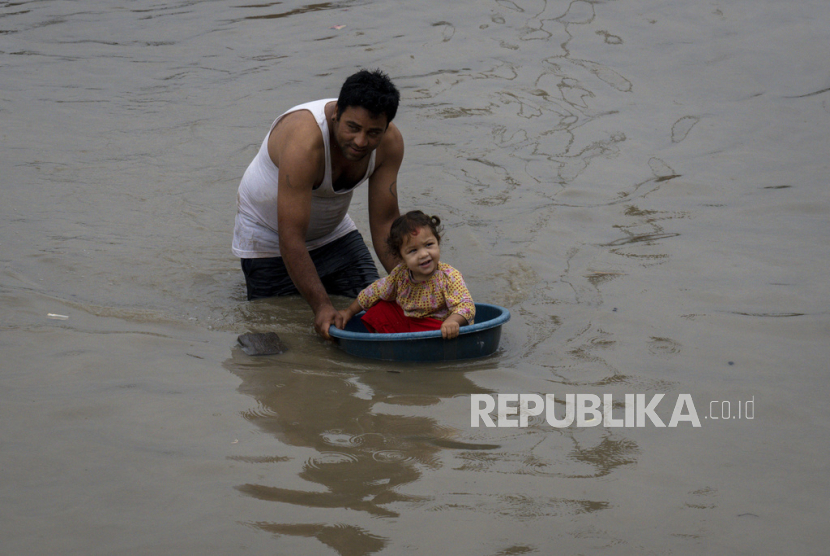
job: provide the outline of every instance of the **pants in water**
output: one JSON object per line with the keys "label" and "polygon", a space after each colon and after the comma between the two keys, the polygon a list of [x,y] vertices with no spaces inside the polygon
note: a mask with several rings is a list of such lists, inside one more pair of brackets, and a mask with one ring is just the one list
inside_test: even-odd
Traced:
{"label": "pants in water", "polygon": [[[380,277],[371,255],[359,231],[355,230],[341,238],[309,252],[318,274],[327,292],[331,295],[340,295],[356,298],[360,291]],[[294,295],[300,293],[289,276],[282,257],[240,259],[246,282],[248,300],[279,296]]]}

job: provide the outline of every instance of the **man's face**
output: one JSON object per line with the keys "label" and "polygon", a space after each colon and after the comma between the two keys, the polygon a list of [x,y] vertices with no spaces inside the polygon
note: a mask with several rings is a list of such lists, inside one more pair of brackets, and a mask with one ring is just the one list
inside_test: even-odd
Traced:
{"label": "man's face", "polygon": [[359,161],[368,155],[378,147],[388,126],[387,117],[383,114],[374,117],[366,108],[349,106],[336,116],[333,130],[336,142],[344,157],[351,161]]}

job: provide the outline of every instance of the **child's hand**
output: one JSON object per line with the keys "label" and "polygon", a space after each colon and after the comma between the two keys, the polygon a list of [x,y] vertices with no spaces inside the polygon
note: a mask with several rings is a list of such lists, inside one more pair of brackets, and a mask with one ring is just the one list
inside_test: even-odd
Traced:
{"label": "child's hand", "polygon": [[334,323],[336,327],[340,329],[344,329],[346,324],[350,321],[353,315],[348,309],[344,310],[338,310],[339,319],[336,319]]}
{"label": "child's hand", "polygon": [[441,329],[443,339],[451,339],[456,338],[459,334],[460,326],[458,322],[448,320],[443,322]]}
{"label": "child's hand", "polygon": [[344,329],[345,327],[355,314],[362,310],[360,305],[357,300],[354,300],[349,307],[343,310],[338,310],[338,318],[335,322],[335,326],[340,329]]}
{"label": "child's hand", "polygon": [[441,326],[442,337],[445,339],[451,339],[456,338],[459,334],[460,327],[462,324],[466,325],[467,321],[464,317],[456,313],[453,313],[448,316]]}

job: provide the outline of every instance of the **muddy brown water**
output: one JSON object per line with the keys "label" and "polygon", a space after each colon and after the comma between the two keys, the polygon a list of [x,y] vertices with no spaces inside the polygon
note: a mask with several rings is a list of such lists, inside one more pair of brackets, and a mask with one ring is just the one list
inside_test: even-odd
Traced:
{"label": "muddy brown water", "polygon": [[[695,3],[676,0],[410,2],[106,2],[0,2],[0,479],[2,554],[554,554],[824,554],[827,549],[828,341],[828,189],[830,4],[811,0]],[[274,117],[296,103],[336,95],[342,80],[359,67],[382,68],[403,92],[398,119],[407,150],[399,181],[401,207],[439,214],[447,225],[442,258],[462,271],[475,298],[511,309],[498,354],[485,360],[425,366],[352,359],[313,335],[310,310],[299,298],[246,303],[239,263],[230,253],[236,186]],[[471,427],[472,397],[531,393],[556,395],[611,396],[621,417],[625,395],[666,396],[656,411],[666,424],[679,395],[691,398],[702,426],[552,426],[537,415],[524,427]],[[233,346],[238,334],[277,331],[290,350],[279,356],[252,359]],[[367,231],[366,194],[357,192],[351,215]]]}

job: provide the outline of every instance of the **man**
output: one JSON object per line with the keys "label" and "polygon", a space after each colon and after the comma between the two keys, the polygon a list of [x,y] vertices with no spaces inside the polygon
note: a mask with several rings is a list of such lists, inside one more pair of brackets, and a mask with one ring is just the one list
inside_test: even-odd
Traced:
{"label": "man", "polygon": [[336,294],[354,297],[379,276],[371,255],[347,210],[354,189],[368,179],[368,204],[371,236],[377,256],[388,273],[397,263],[385,247],[392,221],[399,216],[396,183],[404,152],[403,136],[392,122],[399,104],[399,93],[386,74],[380,71],[361,70],[346,80],[337,99],[325,99],[297,106],[276,119],[256,156],[245,172],[238,190],[233,252],[241,259],[249,300],[300,293],[313,309],[315,330],[327,340],[329,325],[344,325],[328,295]]}

